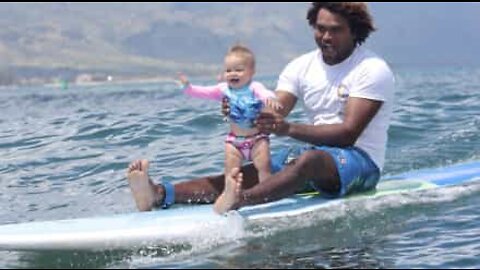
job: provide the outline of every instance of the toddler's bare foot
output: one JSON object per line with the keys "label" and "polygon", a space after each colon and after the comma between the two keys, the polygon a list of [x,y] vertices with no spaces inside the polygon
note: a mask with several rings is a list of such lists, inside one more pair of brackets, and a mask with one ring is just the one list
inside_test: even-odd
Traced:
{"label": "toddler's bare foot", "polygon": [[240,197],[243,190],[242,187],[243,178],[243,174],[241,173],[239,168],[233,168],[230,173],[225,174],[225,188],[224,190],[217,200],[214,205],[214,211],[220,214],[226,213],[230,210],[238,209],[238,204],[240,201]]}

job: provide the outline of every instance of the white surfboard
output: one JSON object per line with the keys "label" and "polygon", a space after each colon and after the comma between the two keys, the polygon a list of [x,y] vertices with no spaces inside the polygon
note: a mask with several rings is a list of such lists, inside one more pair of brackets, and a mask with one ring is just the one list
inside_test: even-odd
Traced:
{"label": "white surfboard", "polygon": [[34,222],[15,224],[0,225],[0,250],[90,250],[127,249],[174,243],[190,240],[196,236],[205,238],[205,234],[221,230],[232,230],[232,218],[237,219],[246,224],[271,218],[294,216],[328,207],[332,207],[347,200],[364,199],[372,198],[405,192],[449,186],[480,180],[480,162],[472,162],[443,168],[420,170],[394,176],[381,180],[376,190],[339,199],[326,199],[317,194],[311,194],[297,195],[274,202],[243,208],[228,215],[218,215],[213,212],[212,205],[178,205],[167,210],[162,210],[147,212],[139,212],[102,217]]}

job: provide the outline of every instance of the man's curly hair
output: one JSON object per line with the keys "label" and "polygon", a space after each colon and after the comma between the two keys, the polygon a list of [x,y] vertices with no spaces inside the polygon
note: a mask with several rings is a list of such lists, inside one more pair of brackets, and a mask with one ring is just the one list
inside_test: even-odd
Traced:
{"label": "man's curly hair", "polygon": [[307,15],[307,19],[310,26],[315,27],[316,25],[318,12],[322,8],[339,15],[343,17],[347,20],[352,33],[355,35],[355,44],[359,45],[363,43],[368,37],[370,33],[376,30],[366,4],[361,2],[312,2],[312,4],[308,11]]}

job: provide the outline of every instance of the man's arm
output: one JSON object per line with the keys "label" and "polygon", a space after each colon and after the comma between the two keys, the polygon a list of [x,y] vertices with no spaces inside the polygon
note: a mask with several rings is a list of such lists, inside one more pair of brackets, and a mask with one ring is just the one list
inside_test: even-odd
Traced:
{"label": "man's arm", "polygon": [[275,92],[277,101],[281,104],[283,108],[280,109],[279,112],[283,117],[286,117],[293,109],[297,101],[297,97],[296,97],[292,94],[286,91],[278,90],[276,91]]}
{"label": "man's arm", "polygon": [[371,120],[379,110],[383,102],[379,101],[362,98],[355,98],[351,97],[347,101],[344,118],[344,122],[339,124],[318,125],[316,126],[304,124],[290,123],[285,120],[283,114],[273,113],[262,113],[257,122],[260,130],[264,132],[270,132],[282,136],[288,136],[301,141],[317,145],[326,145],[343,147],[353,145]]}

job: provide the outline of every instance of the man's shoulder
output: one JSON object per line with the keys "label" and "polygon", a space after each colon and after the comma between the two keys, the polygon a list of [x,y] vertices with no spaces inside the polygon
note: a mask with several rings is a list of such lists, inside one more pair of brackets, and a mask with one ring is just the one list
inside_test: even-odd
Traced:
{"label": "man's shoulder", "polygon": [[301,55],[292,60],[291,62],[297,62],[310,61],[310,60],[318,57],[318,54],[319,50],[317,49],[313,50],[312,50]]}
{"label": "man's shoulder", "polygon": [[388,65],[384,58],[371,50],[366,48],[359,48],[359,53],[358,64],[370,66],[377,67],[383,66],[388,67]]}
{"label": "man's shoulder", "polygon": [[316,59],[318,59],[318,50],[312,50],[297,57],[290,61],[286,67],[286,70],[295,71],[293,70],[300,71],[305,69]]}
{"label": "man's shoulder", "polygon": [[375,72],[375,73],[380,72],[392,73],[392,72],[387,62],[380,56],[374,52],[368,49],[364,48],[359,48],[359,52],[357,59],[357,68],[364,71]]}

